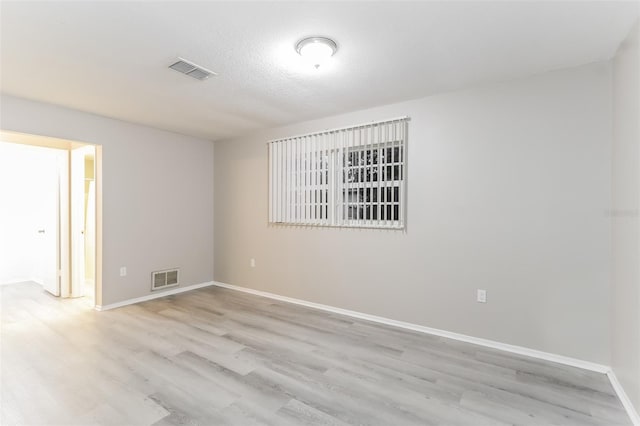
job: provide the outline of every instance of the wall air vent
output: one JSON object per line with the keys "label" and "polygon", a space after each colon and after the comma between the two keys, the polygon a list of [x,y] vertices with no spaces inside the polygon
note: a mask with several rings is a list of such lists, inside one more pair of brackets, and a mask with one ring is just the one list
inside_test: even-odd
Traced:
{"label": "wall air vent", "polygon": [[178,58],[178,61],[169,66],[169,68],[182,73],[199,80],[207,80],[210,76],[218,74],[205,68],[195,64],[182,58]]}
{"label": "wall air vent", "polygon": [[152,272],[152,285],[151,290],[158,290],[170,287],[178,286],[179,282],[178,279],[179,269],[175,268],[177,269],[172,269]]}

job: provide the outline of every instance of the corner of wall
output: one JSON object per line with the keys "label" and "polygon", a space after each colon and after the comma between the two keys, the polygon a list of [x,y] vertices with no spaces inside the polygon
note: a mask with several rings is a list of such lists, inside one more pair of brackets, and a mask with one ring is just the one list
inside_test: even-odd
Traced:
{"label": "corner of wall", "polygon": [[612,79],[613,140],[612,149],[612,203],[610,212],[612,236],[611,301],[611,332],[612,368],[622,394],[621,399],[629,405],[634,404],[636,412],[640,410],[640,125],[638,119],[640,115],[640,28],[638,19],[612,59],[613,68]]}

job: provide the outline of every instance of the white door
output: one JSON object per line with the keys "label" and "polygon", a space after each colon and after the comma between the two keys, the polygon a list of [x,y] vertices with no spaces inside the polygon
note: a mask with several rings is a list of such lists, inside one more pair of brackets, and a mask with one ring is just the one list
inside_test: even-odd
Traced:
{"label": "white door", "polygon": [[38,242],[37,247],[38,251],[37,256],[39,260],[38,264],[39,268],[39,277],[45,290],[56,296],[60,296],[60,292],[59,269],[58,265],[59,259],[59,237],[58,233],[59,211],[59,178],[47,183],[46,197],[42,201],[41,223],[37,230],[37,234]]}
{"label": "white door", "polygon": [[43,288],[55,296],[61,296],[61,291],[63,263],[67,258],[62,250],[64,245],[67,216],[68,184],[68,156],[67,151],[61,150],[56,155],[56,178],[47,183],[46,197],[42,201],[43,213],[42,225],[37,230],[39,242],[40,274]]}

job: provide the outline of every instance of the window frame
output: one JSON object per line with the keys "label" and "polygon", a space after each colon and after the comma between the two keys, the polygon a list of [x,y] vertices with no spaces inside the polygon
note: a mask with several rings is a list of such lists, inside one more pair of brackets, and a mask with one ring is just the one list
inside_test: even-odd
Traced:
{"label": "window frame", "polygon": [[[405,229],[406,224],[407,180],[407,153],[408,117],[398,118],[270,141],[268,143],[269,173],[268,223],[272,225],[394,229]],[[352,201],[354,191],[357,201]]]}

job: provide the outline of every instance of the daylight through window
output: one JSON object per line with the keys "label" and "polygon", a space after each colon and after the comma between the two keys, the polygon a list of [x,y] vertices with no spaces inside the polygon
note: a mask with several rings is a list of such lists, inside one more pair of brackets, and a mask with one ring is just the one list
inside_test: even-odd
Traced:
{"label": "daylight through window", "polygon": [[408,117],[394,119],[277,140],[269,142],[269,223],[279,224],[331,226],[400,228],[405,226],[406,204],[406,182]]}

